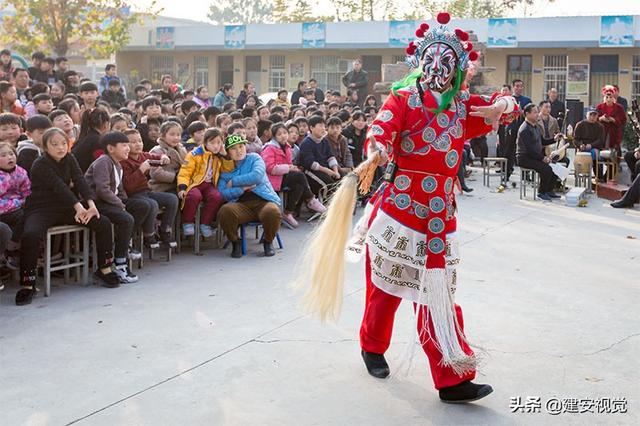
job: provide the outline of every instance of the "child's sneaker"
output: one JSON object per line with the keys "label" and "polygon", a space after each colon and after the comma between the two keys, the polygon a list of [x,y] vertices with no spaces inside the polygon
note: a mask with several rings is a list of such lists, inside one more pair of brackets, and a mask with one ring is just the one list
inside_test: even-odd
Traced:
{"label": "child's sneaker", "polygon": [[297,228],[299,225],[299,224],[296,220],[291,213],[288,213],[283,215],[282,220],[293,228]]}
{"label": "child's sneaker", "polygon": [[128,255],[129,259],[134,260],[139,260],[142,258],[142,254],[140,251],[136,250],[132,247],[129,247],[129,253]]}
{"label": "child's sneaker", "polygon": [[108,288],[116,288],[120,286],[121,281],[119,275],[113,271],[108,273],[109,274],[105,274],[99,269],[94,273],[94,277],[98,282],[102,286]]}
{"label": "child's sneaker", "polygon": [[308,202],[307,203],[307,208],[313,211],[321,214],[326,212],[326,208],[318,199],[314,197]]}
{"label": "child's sneaker", "polygon": [[183,235],[186,236],[194,236],[195,234],[195,225],[192,223],[186,223],[182,224]]}
{"label": "child's sneaker", "polygon": [[149,248],[152,249],[157,249],[161,246],[160,245],[154,233],[152,235],[144,237],[144,245]]}
{"label": "child's sneaker", "polygon": [[208,238],[212,236],[213,234],[213,230],[211,226],[203,224],[200,225],[200,230],[201,234],[204,238]]}
{"label": "child's sneaker", "polygon": [[166,245],[171,248],[177,248],[177,243],[173,238],[171,232],[161,232],[160,236],[162,243]]}
{"label": "child's sneaker", "polygon": [[138,281],[138,276],[135,275],[126,264],[124,265],[115,265],[114,271],[119,278],[121,283],[134,283]]}

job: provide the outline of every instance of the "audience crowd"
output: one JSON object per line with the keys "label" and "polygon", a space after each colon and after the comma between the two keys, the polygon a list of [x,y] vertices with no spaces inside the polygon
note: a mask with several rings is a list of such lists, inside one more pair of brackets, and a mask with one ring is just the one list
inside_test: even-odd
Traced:
{"label": "audience crowd", "polygon": [[[140,258],[142,248],[132,244],[135,235],[141,235],[145,249],[175,248],[177,227],[185,238],[197,235],[210,239],[216,226],[231,244],[231,257],[243,257],[238,227],[248,223],[260,223],[264,230],[262,241],[265,256],[275,255],[273,244],[282,224],[296,228],[302,211],[321,215],[326,209],[324,204],[339,180],[367,158],[364,150],[367,127],[378,112],[377,97],[366,94],[367,75],[358,59],[343,79],[347,94],[321,90],[315,80],[300,81],[292,95],[283,89],[264,105],[251,82],[246,82],[236,98],[233,84],[226,84],[212,97],[205,86],[185,90],[175,84],[171,75],[162,76],[158,88],[145,78],[127,92],[114,64],[106,65],[104,76],[96,83],[71,69],[66,58],[53,59],[39,52],[33,53],[31,68],[13,68],[9,50],[0,51],[0,84],[0,255],[3,268],[19,271],[20,289],[16,295],[16,304],[29,304],[37,292],[36,284],[45,233],[52,226],[77,224],[87,226],[95,235],[94,280],[108,289],[138,281],[128,262]],[[543,145],[553,143],[562,126],[564,107],[554,88],[540,105],[542,115],[523,94],[523,81],[513,81],[513,95],[527,114],[499,131],[498,155],[509,158],[507,177],[517,162],[531,166],[549,162],[539,151]],[[458,177],[463,191],[470,191],[465,182],[467,161],[488,156],[486,137],[468,141]],[[581,125],[581,151],[599,147],[605,130]],[[519,130],[526,119],[541,138],[542,145],[530,147],[518,140]],[[548,170],[541,170],[544,193],[550,193]],[[596,126],[608,125],[595,117]],[[505,85],[502,92],[510,93],[512,87]],[[586,119],[593,127],[594,117]]]}

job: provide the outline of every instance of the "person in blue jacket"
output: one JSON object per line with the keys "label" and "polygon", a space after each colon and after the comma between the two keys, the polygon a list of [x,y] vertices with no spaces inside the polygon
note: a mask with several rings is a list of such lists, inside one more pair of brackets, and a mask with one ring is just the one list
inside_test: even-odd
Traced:
{"label": "person in blue jacket", "polygon": [[225,148],[230,158],[235,162],[236,166],[233,171],[220,174],[218,189],[227,202],[220,209],[217,216],[219,224],[226,236],[233,246],[231,256],[235,258],[242,257],[241,241],[238,235],[238,229],[239,225],[257,220],[262,223],[264,231],[263,245],[265,257],[274,256],[273,241],[280,227],[281,219],[280,198],[273,188],[267,176],[265,164],[259,154],[246,152],[247,141],[240,135],[229,135],[225,141]]}

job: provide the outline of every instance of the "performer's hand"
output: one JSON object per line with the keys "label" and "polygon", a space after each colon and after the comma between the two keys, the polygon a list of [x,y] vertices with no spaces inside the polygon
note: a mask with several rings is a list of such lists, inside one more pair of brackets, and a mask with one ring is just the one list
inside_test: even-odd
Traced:
{"label": "performer's hand", "polygon": [[500,118],[502,114],[507,108],[507,102],[499,98],[494,104],[487,106],[471,106],[472,112],[468,115],[480,117],[484,117],[486,121],[490,121],[492,125],[493,130],[497,130],[499,126],[500,122]]}

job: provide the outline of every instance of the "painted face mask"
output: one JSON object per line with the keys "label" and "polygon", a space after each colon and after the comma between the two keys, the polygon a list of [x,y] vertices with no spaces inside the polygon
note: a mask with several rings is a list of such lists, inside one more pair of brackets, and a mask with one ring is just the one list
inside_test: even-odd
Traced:
{"label": "painted face mask", "polygon": [[453,49],[445,43],[434,43],[425,49],[423,57],[423,80],[429,89],[442,93],[448,89],[455,73],[456,67],[457,57]]}

